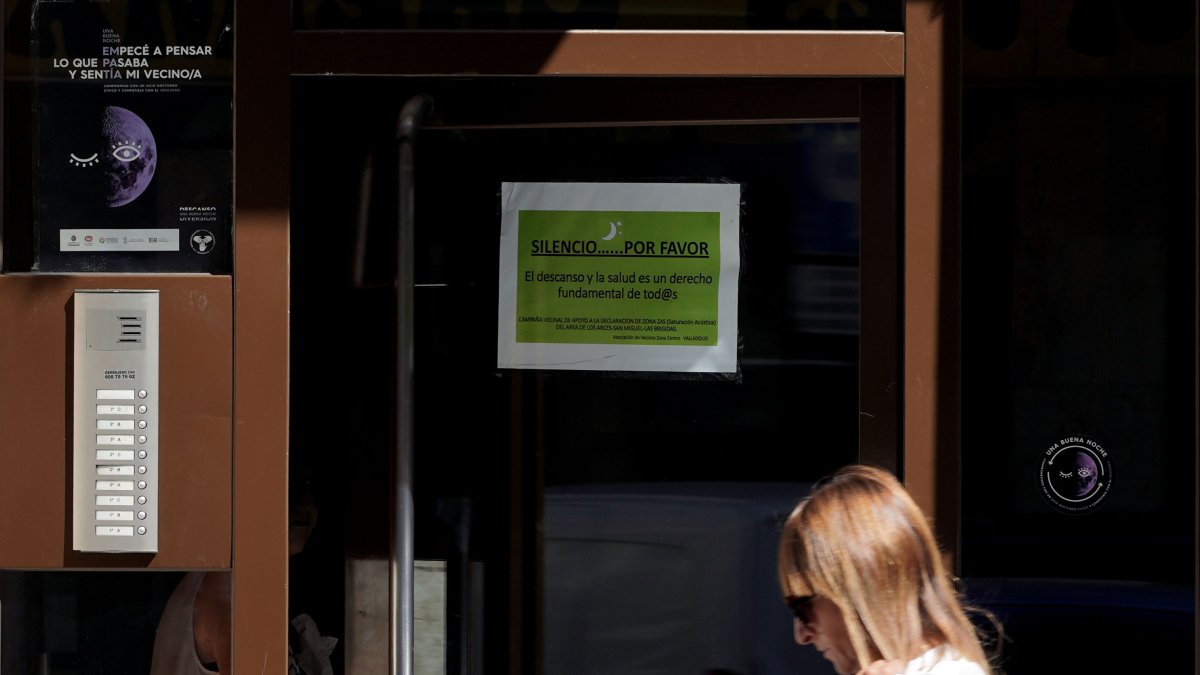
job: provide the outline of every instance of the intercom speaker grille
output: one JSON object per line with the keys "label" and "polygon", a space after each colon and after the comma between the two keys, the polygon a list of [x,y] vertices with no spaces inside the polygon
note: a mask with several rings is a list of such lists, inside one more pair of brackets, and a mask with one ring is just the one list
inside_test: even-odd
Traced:
{"label": "intercom speaker grille", "polygon": [[134,310],[89,310],[87,334],[88,348],[92,350],[105,351],[118,351],[144,348],[147,335],[146,316],[144,311]]}
{"label": "intercom speaker grille", "polygon": [[144,316],[138,316],[130,314],[122,314],[117,316],[119,324],[118,329],[118,342],[125,343],[141,343],[144,339]]}

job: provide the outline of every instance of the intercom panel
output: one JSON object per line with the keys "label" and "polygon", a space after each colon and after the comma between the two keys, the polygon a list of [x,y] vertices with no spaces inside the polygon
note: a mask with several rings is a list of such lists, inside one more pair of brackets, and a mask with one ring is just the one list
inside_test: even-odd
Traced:
{"label": "intercom panel", "polygon": [[74,292],[73,516],[73,549],[86,552],[158,552],[159,425],[159,292],[151,290],[87,290]]}

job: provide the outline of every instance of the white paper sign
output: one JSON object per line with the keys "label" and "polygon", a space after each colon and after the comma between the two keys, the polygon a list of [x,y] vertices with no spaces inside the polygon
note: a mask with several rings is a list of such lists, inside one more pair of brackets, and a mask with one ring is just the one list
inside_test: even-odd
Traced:
{"label": "white paper sign", "polygon": [[736,373],[738,297],[740,185],[728,184],[636,183],[503,183],[502,188],[498,330],[498,366],[502,368]]}

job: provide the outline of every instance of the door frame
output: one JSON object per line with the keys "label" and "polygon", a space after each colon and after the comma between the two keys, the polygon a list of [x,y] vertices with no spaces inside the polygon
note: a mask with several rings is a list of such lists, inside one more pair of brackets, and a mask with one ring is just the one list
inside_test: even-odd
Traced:
{"label": "door frame", "polygon": [[901,412],[893,430],[864,423],[863,447],[887,448],[892,433],[898,444],[894,462],[917,502],[933,517],[940,541],[953,553],[958,545],[958,327],[957,68],[958,2],[905,0],[904,32],[578,31],[545,32],[385,31],[364,33],[292,31],[291,2],[239,2],[236,9],[235,166],[233,569],[233,660],[235,671],[284,672],[287,661],[287,539],[290,120],[290,79],[295,76],[383,74],[456,75],[873,78],[894,82],[894,94],[868,93],[869,105],[892,107],[898,120],[891,143],[864,142],[863,161],[895,161],[900,169],[894,196],[899,206],[899,251],[892,276],[902,288],[896,313],[896,332],[863,347],[896,351],[902,380],[862,394],[868,401],[899,392]]}

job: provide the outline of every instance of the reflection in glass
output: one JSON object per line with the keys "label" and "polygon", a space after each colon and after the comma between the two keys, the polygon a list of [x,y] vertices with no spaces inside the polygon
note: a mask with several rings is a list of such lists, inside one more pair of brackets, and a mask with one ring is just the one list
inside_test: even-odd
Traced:
{"label": "reflection in glass", "polygon": [[[685,123],[445,128],[464,107],[523,99],[540,115],[547,92],[526,92],[519,83],[465,82],[460,89],[432,91],[439,113],[421,133],[416,155],[415,384],[415,557],[443,562],[447,673],[701,673],[722,668],[745,675],[801,672],[805,652],[790,642],[790,613],[778,597],[773,569],[776,527],[811,481],[858,457],[860,133],[857,122]],[[496,369],[499,191],[503,181],[732,182],[742,186],[742,268],[739,280],[739,374],[737,379],[501,370]],[[368,115],[380,94],[405,100],[392,81],[349,82],[296,79],[295,156],[321,158],[297,163],[292,177],[293,336],[292,432],[323,459],[313,481],[324,493],[321,531],[342,533],[345,540],[317,542],[312,551],[334,569],[318,587],[327,595],[343,561],[347,571],[345,667],[379,657],[365,624],[388,577],[367,571],[386,556],[389,439],[394,425],[390,383],[395,176],[393,155],[377,150],[379,139],[392,133],[395,113]],[[338,352],[338,368],[356,377],[342,402],[351,420],[343,426],[324,425],[330,401],[311,376],[329,367],[328,337],[332,328],[354,340]],[[365,286],[354,287],[349,273],[356,220],[367,219]],[[645,90],[617,85],[593,109],[639,101]],[[323,141],[330,127],[346,131],[334,148]],[[359,176],[344,167],[368,167]]]}
{"label": "reflection in glass", "polygon": [[0,672],[16,675],[51,673],[58,675],[144,675],[150,671],[157,630],[165,608],[183,574],[167,572],[32,572],[0,571]]}
{"label": "reflection in glass", "polygon": [[790,613],[780,600],[775,565],[779,526],[809,487],[801,484],[657,483],[550,489],[545,500],[545,561],[544,672],[581,674],[638,673],[667,675],[718,672],[780,674],[828,671],[812,650],[798,650],[792,639]]}

